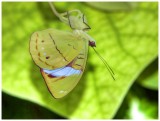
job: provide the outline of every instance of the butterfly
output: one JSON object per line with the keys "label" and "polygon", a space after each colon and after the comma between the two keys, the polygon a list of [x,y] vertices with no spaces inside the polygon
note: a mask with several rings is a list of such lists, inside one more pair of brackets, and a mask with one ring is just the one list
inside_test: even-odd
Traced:
{"label": "butterfly", "polygon": [[49,90],[55,99],[56,98],[61,98],[68,94],[77,84],[81,78],[83,74],[85,69],[88,51],[88,46],[95,47],[96,47],[96,41],[85,32],[91,29],[87,22],[85,15],[79,10],[74,10],[59,14],[55,9],[53,5],[52,6],[50,2],[50,5],[53,11],[58,18],[63,22],[67,24],[72,28],[73,32],[69,32],[55,29],[48,29],[40,31],[34,32],[31,37],[30,44],[30,53],[36,65],[40,67],[40,71],[44,79]]}

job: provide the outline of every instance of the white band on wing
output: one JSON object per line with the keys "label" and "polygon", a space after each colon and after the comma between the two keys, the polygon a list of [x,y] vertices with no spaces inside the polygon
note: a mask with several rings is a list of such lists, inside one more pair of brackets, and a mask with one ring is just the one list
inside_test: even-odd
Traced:
{"label": "white band on wing", "polygon": [[57,77],[66,76],[70,76],[74,74],[80,74],[81,72],[81,70],[77,70],[71,67],[67,66],[68,67],[64,66],[66,67],[59,68],[52,70],[43,69],[44,72],[53,76]]}

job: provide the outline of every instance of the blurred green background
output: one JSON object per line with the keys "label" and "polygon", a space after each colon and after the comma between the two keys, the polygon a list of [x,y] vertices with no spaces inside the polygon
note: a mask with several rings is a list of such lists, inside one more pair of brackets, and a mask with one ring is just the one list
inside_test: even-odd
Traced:
{"label": "blurred green background", "polygon": [[55,6],[59,12],[64,12],[69,10],[78,9],[82,11],[86,15],[88,22],[92,29],[87,33],[96,40],[97,50],[107,61],[114,71],[115,75],[116,81],[113,80],[104,65],[91,48],[89,49],[88,58],[85,72],[79,83],[73,91],[65,97],[57,100],[52,97],[47,88],[38,68],[32,60],[29,51],[29,43],[30,37],[33,32],[50,28],[54,28],[64,31],[72,31],[69,27],[60,21],[58,19],[52,12],[47,2],[2,2],[2,118],[5,119],[157,119],[158,117],[158,2],[140,2],[136,3],[128,2],[115,3],[111,2],[101,3],[67,2],[54,2]]}

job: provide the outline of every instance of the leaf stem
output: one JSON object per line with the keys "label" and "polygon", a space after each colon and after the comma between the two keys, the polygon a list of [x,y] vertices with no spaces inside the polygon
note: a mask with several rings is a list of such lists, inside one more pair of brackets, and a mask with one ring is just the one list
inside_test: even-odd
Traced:
{"label": "leaf stem", "polygon": [[50,7],[51,7],[53,13],[59,18],[60,18],[60,14],[58,12],[55,8],[55,6],[51,3],[53,2],[48,2]]}

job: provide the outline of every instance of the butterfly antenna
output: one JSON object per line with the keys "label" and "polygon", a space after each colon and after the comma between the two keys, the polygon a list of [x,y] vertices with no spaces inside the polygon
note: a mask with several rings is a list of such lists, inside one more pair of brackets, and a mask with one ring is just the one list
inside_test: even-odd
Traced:
{"label": "butterfly antenna", "polygon": [[57,11],[52,3],[53,2],[48,2],[54,14],[59,18],[60,18],[60,15]]}
{"label": "butterfly antenna", "polygon": [[96,51],[94,47],[92,47],[95,52],[102,61],[107,68],[113,79],[114,80],[115,80],[114,75],[115,75],[113,71],[104,58]]}

